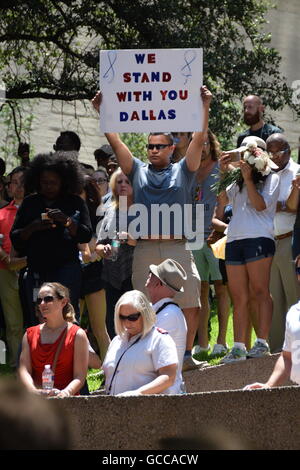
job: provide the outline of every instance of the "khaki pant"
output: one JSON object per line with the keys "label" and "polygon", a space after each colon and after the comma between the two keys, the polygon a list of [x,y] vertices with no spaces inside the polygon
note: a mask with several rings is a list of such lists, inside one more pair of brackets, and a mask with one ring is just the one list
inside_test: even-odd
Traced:
{"label": "khaki pant", "polygon": [[276,247],[276,251],[272,261],[270,284],[270,290],[273,300],[273,312],[272,323],[269,338],[270,349],[272,353],[278,352],[282,349],[285,332],[285,322],[288,309],[298,301],[300,297],[300,289],[295,272],[295,265],[292,256],[292,236],[279,240],[275,241]]}
{"label": "khaki pant", "polygon": [[23,332],[23,315],[19,295],[18,280],[16,272],[3,269],[0,269],[0,298],[6,326],[6,337],[10,355],[10,367],[16,367],[19,348],[22,340]]}

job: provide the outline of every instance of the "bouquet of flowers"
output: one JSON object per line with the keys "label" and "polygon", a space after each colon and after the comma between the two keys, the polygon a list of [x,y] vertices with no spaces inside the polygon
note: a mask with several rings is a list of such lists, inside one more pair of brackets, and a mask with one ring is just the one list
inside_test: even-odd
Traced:
{"label": "bouquet of flowers", "polygon": [[[243,146],[237,149],[242,155],[242,159],[246,162],[254,169],[258,176],[263,181],[266,176],[270,173],[272,169],[278,169],[277,165],[272,161],[267,153],[262,149],[258,147],[255,139],[252,140],[249,138],[247,143]],[[233,183],[241,184],[243,181],[243,177],[241,171],[239,167],[236,167],[226,172],[221,174],[221,178],[215,183],[211,187],[212,191],[217,192],[218,195],[229,186]]]}

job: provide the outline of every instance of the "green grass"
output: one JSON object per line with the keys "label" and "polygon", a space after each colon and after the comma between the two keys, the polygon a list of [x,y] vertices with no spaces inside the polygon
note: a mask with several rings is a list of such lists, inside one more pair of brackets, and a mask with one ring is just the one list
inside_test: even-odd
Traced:
{"label": "green grass", "polygon": [[[221,360],[224,355],[220,356],[212,356],[211,353],[213,346],[217,341],[218,331],[218,319],[216,305],[216,300],[214,299],[211,306],[211,316],[210,320],[211,326],[210,337],[209,342],[211,346],[210,352],[206,352],[201,353],[194,355],[195,359],[202,361],[205,360],[211,365],[215,365],[219,364]],[[226,340],[227,343],[230,348],[232,347],[234,342],[233,333],[233,323],[232,306],[230,312],[227,331]],[[255,334],[252,330],[252,343],[254,342]]]}

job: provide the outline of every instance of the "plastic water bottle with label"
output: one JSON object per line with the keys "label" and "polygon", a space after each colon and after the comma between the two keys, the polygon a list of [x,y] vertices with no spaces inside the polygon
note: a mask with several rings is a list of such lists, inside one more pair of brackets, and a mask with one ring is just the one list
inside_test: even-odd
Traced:
{"label": "plastic water bottle with label", "polygon": [[54,386],[54,375],[50,365],[45,365],[44,372],[43,370],[42,377],[42,386],[43,390],[52,390]]}
{"label": "plastic water bottle with label", "polygon": [[118,233],[116,231],[114,239],[112,239],[111,244],[111,253],[110,260],[112,261],[116,261],[118,257],[119,251],[120,246],[121,244]]}

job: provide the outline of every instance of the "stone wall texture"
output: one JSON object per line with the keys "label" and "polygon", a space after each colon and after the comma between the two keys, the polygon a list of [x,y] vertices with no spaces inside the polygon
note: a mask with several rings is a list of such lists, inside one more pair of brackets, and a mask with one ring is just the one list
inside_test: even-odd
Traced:
{"label": "stone wall texture", "polygon": [[[300,449],[300,410],[299,406],[300,392],[299,386],[289,386],[265,390],[243,391],[238,388],[254,381],[264,381],[270,374],[278,355],[268,358],[248,360],[243,363],[206,368],[200,371],[191,371],[185,374],[187,389],[190,393],[178,396],[111,397],[100,395],[95,395],[88,397],[75,397],[57,401],[62,410],[68,415],[73,432],[73,449],[108,450],[156,450],[168,448],[161,440],[176,438],[190,438],[197,441],[197,449],[215,448],[222,449]],[[185,450],[196,447],[184,447]]]}

